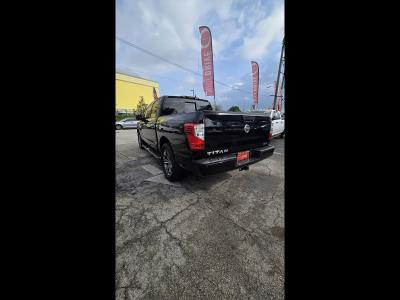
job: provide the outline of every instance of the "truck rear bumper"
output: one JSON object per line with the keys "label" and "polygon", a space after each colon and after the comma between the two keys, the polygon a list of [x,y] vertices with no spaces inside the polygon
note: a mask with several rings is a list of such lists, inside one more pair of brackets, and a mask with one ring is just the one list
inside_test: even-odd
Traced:
{"label": "truck rear bumper", "polygon": [[196,160],[193,160],[190,169],[197,173],[204,174],[208,174],[222,172],[241,168],[258,162],[269,157],[273,154],[274,150],[274,146],[270,145],[268,146],[249,150],[250,152],[250,157],[248,162],[238,165],[236,161],[237,153],[232,153],[215,157]]}

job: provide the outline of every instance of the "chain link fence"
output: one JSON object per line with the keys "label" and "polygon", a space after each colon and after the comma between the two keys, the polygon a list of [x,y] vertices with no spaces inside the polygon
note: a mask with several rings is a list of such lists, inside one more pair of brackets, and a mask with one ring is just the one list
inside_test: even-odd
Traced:
{"label": "chain link fence", "polygon": [[130,117],[135,117],[136,110],[134,109],[116,109],[115,112],[115,117],[116,121],[119,121],[125,118]]}
{"label": "chain link fence", "polygon": [[134,115],[136,111],[135,109],[116,109],[115,114],[116,116],[123,115],[128,115],[126,116]]}

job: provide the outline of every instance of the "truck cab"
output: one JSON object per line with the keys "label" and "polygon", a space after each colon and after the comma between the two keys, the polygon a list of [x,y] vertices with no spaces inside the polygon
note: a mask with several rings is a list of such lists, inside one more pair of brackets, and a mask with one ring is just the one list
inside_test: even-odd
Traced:
{"label": "truck cab", "polygon": [[285,133],[285,122],[284,117],[283,117],[281,112],[277,110],[271,110],[267,110],[263,112],[271,118],[271,125],[272,137],[283,137]]}

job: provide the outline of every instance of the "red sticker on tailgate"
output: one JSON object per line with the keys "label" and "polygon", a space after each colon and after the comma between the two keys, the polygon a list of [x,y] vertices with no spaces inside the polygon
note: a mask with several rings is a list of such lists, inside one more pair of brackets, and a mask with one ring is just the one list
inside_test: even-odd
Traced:
{"label": "red sticker on tailgate", "polygon": [[243,162],[249,160],[249,151],[242,151],[244,152],[239,152],[237,155],[237,162]]}

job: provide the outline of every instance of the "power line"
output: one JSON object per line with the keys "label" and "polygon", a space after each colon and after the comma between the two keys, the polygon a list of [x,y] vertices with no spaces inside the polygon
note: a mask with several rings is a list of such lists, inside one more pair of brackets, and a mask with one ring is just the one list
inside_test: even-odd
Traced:
{"label": "power line", "polygon": [[150,87],[154,87],[154,85],[150,85],[134,82],[121,79],[116,78],[118,79],[115,80],[125,82],[132,83],[136,84]]}
{"label": "power line", "polygon": [[193,75],[198,75],[202,76],[202,74],[196,72],[179,64],[173,62],[169,60],[155,54],[145,49],[138,46],[131,42],[129,42],[117,36],[116,38],[122,42],[145,53],[149,55],[157,58],[168,63],[173,65],[186,71],[195,74]]}
{"label": "power line", "polygon": [[[157,77],[163,78],[169,80],[179,82],[181,82],[181,80],[175,79],[168,77],[163,76],[156,74],[145,72],[137,70],[130,69],[132,70],[132,74],[138,74],[138,75],[143,74],[152,76]],[[132,75],[134,76],[136,75]],[[117,71],[118,73],[118,70]]]}
{"label": "power line", "polygon": [[[175,78],[174,78],[163,76],[162,76],[158,74],[151,73],[140,71],[139,70],[130,68],[132,72],[131,75],[127,74],[125,75],[134,76],[141,76],[141,74],[146,74],[144,75],[152,76],[156,78],[158,77],[163,78],[167,80],[178,82],[182,82],[183,81]],[[125,73],[122,71],[118,70],[118,68],[117,67],[117,72],[121,73]],[[268,95],[260,93],[260,96],[268,96]],[[141,78],[147,80],[149,79]],[[236,90],[235,88],[232,89]],[[122,79],[121,81],[123,81]]]}
{"label": "power line", "polygon": [[[116,38],[120,41],[132,47],[145,53],[149,55],[157,58],[163,61],[173,65],[179,68],[198,76],[204,76],[200,73],[192,70],[186,67],[171,61],[151,52],[141,47],[140,47],[133,43],[125,40],[117,36]],[[214,80],[217,83],[224,86],[234,90],[240,91],[245,93],[252,94],[252,92],[233,87],[220,81]]]}

